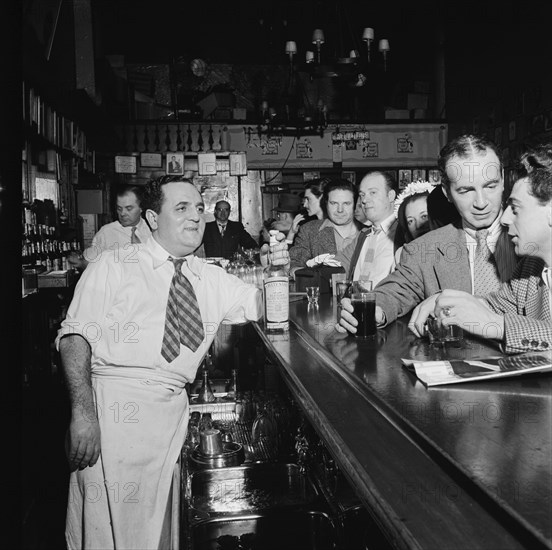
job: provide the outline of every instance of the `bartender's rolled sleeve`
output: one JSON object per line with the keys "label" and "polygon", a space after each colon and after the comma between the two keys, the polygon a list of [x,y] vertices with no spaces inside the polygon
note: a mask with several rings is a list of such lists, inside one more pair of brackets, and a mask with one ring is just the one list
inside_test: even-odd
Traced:
{"label": "bartender's rolled sleeve", "polygon": [[83,337],[89,344],[93,348],[98,339],[98,333],[105,324],[106,315],[116,295],[118,287],[121,283],[121,273],[119,265],[111,260],[107,255],[103,255],[97,262],[89,265],[82,275],[76,286],[74,296],[68,309],[66,317],[62,322],[55,341],[56,348],[59,352],[59,341],[65,336],[71,334],[77,334]]}

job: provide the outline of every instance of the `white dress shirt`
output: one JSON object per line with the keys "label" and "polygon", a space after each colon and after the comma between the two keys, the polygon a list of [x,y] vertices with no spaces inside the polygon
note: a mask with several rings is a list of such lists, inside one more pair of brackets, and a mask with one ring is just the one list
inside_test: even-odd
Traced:
{"label": "white dress shirt", "polygon": [[[103,251],[110,250],[115,250],[131,243],[132,226],[125,227],[118,221],[114,221],[101,227],[99,231],[94,236],[90,247],[85,250],[83,254],[85,258],[88,262],[95,262]],[[151,231],[145,220],[142,217],[136,227],[136,234],[142,243],[146,242],[151,236]]]}
{"label": "white dress shirt", "polygon": [[174,273],[174,266],[167,258],[171,255],[151,236],[144,244],[119,250],[119,257],[115,258],[113,254],[104,254],[84,271],[76,287],[74,296],[56,339],[57,347],[62,336],[73,333],[81,334],[90,344],[92,353],[91,362],[92,374],[153,380],[162,383],[181,387],[194,380],[198,366],[211,345],[221,322],[231,324],[257,320],[263,315],[261,293],[255,286],[244,283],[238,278],[192,255],[187,256],[181,270],[191,283],[196,294],[204,326],[205,338],[195,353],[181,344],[181,354],[169,364],[161,355],[169,287]]}
{"label": "white dress shirt", "polygon": [[[397,224],[397,220],[395,214],[393,213],[381,223],[379,232],[373,232],[368,236],[363,244],[353,275],[353,280],[358,280],[360,276],[368,276],[372,282],[374,287],[395,269],[394,241]],[[377,231],[378,227],[374,226],[374,231]]]}

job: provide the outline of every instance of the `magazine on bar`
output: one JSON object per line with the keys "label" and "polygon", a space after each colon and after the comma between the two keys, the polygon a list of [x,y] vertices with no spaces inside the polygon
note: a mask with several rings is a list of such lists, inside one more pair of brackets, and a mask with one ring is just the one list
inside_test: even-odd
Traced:
{"label": "magazine on bar", "polygon": [[532,373],[552,371],[552,350],[543,352],[530,352],[517,355],[488,357],[462,360],[458,359],[435,361],[419,361],[408,359],[402,359],[404,366],[413,371],[420,380],[428,387],[432,386],[476,381],[515,376]]}

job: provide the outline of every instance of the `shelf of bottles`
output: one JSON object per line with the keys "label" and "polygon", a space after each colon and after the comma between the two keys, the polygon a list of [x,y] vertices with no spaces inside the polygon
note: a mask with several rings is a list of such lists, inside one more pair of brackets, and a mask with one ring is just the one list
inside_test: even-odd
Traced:
{"label": "shelf of bottles", "polygon": [[55,226],[37,223],[36,214],[28,207],[24,207],[22,211],[22,290],[23,297],[38,290],[38,275],[53,272],[72,272],[73,268],[68,262],[68,255],[73,251],[80,252],[80,246],[77,239],[70,241],[61,239]]}

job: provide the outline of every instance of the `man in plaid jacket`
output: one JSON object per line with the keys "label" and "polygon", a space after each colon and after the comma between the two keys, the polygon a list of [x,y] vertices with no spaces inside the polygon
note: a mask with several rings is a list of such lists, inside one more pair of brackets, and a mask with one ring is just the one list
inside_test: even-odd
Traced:
{"label": "man in plaid jacket", "polygon": [[[522,168],[508,200],[508,205],[501,219],[501,223],[508,227],[508,233],[515,247],[516,253],[522,258],[511,280],[503,284],[499,290],[482,297],[477,297],[461,291],[444,290],[436,300],[435,313],[442,321],[444,325],[455,324],[476,335],[499,340],[505,353],[552,350],[552,300],[551,296],[552,240],[552,143],[547,143],[536,147],[523,155],[521,159]],[[421,327],[414,327],[413,331],[419,333]]]}

